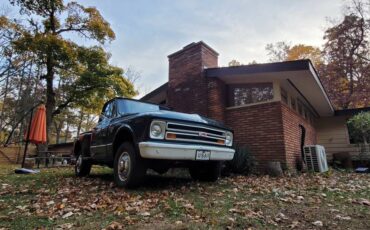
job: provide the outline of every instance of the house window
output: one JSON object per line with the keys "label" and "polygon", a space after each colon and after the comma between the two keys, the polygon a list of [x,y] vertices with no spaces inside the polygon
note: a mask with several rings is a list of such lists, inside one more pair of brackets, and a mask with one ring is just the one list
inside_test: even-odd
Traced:
{"label": "house window", "polygon": [[287,92],[283,89],[281,87],[281,98],[282,102],[285,102],[283,103],[288,104],[288,96]]}
{"label": "house window", "polygon": [[255,83],[251,84],[231,85],[229,87],[229,105],[232,106],[239,106],[256,103],[261,102],[268,101],[273,99],[273,87],[272,83]]}

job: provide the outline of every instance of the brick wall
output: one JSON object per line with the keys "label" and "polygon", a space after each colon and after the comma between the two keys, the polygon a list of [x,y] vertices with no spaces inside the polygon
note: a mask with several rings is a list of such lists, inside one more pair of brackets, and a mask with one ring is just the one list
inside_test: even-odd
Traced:
{"label": "brick wall", "polygon": [[272,161],[280,161],[283,168],[296,169],[301,161],[301,150],[300,146],[301,138],[301,130],[299,127],[300,124],[304,126],[306,130],[305,140],[305,144],[316,144],[316,131],[312,124],[302,117],[296,112],[283,103],[279,102],[272,102],[263,104],[237,108],[226,110],[226,124],[234,129],[234,140],[236,144],[248,146],[258,162],[258,169],[262,171],[265,169],[267,162]]}
{"label": "brick wall", "polygon": [[281,108],[281,102],[271,102],[262,104],[244,107],[230,109],[226,110],[226,125],[227,125],[234,129],[234,142],[240,145],[247,145],[250,149],[258,163],[258,169],[264,170],[268,161],[280,161],[285,167],[286,159],[284,144],[283,127]]}
{"label": "brick wall", "polygon": [[301,167],[301,161],[302,163],[301,154],[301,145],[300,147],[301,139],[301,128],[298,128],[300,124],[304,126],[306,131],[305,140],[305,145],[316,144],[316,131],[312,124],[310,123],[296,112],[289,107],[285,104],[281,103],[284,134],[284,138],[285,148],[287,163],[288,167],[293,169],[297,167]]}
{"label": "brick wall", "polygon": [[193,43],[185,47],[181,50],[173,54],[168,56],[169,60],[169,66],[168,99],[167,105],[177,111],[189,113],[197,113],[206,116],[208,115],[207,103],[208,99],[208,79],[204,76],[203,71],[204,68],[217,67],[218,58],[218,54],[203,42],[199,42],[197,43]]}
{"label": "brick wall", "polygon": [[223,122],[234,130],[234,139],[237,144],[249,146],[259,164],[258,168],[263,171],[268,161],[277,161],[281,162],[284,168],[288,168],[295,169],[300,160],[301,152],[300,146],[301,134],[300,124],[306,128],[306,133],[305,144],[316,144],[316,132],[313,126],[298,114],[283,103],[279,102],[273,102],[250,106],[230,109],[226,109],[227,105],[227,87],[221,80],[214,78],[206,78],[204,75],[204,68],[217,67],[218,55],[215,51],[203,42],[199,42],[190,44],[179,51],[168,56],[169,60],[169,78],[167,94],[167,105],[176,111],[188,113],[196,113]]}
{"label": "brick wall", "polygon": [[211,79],[211,77],[208,81],[208,117],[209,117],[215,120],[225,123],[225,111],[227,100],[227,89],[225,83],[220,80],[216,78]]}

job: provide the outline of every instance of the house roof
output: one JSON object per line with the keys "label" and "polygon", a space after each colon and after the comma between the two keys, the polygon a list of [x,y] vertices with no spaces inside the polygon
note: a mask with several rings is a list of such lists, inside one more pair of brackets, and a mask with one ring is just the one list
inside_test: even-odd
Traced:
{"label": "house roof", "polygon": [[340,110],[336,110],[335,112],[335,116],[352,116],[357,114],[361,112],[370,112],[370,107],[364,107],[362,108],[345,109]]}
{"label": "house roof", "polygon": [[153,98],[154,98],[167,91],[168,86],[168,82],[165,83],[152,91],[141,98],[140,100],[145,101],[149,101]]}
{"label": "house roof", "polygon": [[206,75],[209,77],[216,77],[236,75],[245,74],[268,73],[277,72],[294,71],[307,70],[310,64],[310,60],[304,59],[305,60],[286,61],[282,62],[268,63],[259,64],[243,65],[238,66],[224,67],[210,68],[206,69]]}
{"label": "house roof", "polygon": [[210,68],[205,70],[207,77],[214,77],[220,79],[228,84],[232,84],[243,83],[279,80],[286,80],[288,84],[295,88],[298,92],[314,110],[319,116],[331,116],[334,114],[334,110],[323,86],[314,67],[310,60],[306,59],[305,60],[287,61],[283,62],[259,64],[237,66],[233,67],[228,67]]}
{"label": "house roof", "polygon": [[[251,82],[255,82],[279,80],[286,80],[290,86],[294,88],[305,100],[316,113],[321,116],[331,116],[334,114],[334,110],[323,86],[319,78],[317,73],[310,60],[301,60],[272,63],[246,65],[231,67],[222,67],[205,69],[205,75],[212,78],[213,77],[218,78],[228,84]],[[147,101],[158,100],[155,98],[162,98],[168,87],[168,83],[165,83],[140,99],[142,100]]]}

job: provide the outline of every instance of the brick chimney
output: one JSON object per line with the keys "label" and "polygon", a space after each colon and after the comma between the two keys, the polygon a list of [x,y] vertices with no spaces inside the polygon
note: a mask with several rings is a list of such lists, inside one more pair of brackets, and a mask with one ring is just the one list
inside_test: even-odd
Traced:
{"label": "brick chimney", "polygon": [[218,65],[218,53],[202,41],[196,43],[192,43],[184,47],[180,50],[168,56],[169,62],[168,102],[168,106],[176,111],[190,113],[197,113],[204,116],[208,116],[208,104],[207,106],[208,98],[208,82],[204,74],[203,69],[217,67]]}

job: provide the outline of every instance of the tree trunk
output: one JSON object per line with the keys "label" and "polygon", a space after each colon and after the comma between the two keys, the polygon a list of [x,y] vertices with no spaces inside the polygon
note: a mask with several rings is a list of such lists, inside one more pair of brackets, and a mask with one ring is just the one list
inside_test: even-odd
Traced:
{"label": "tree trunk", "polygon": [[67,143],[69,131],[69,124],[67,120],[67,126],[65,134],[65,141],[63,142]]}
{"label": "tree trunk", "polygon": [[56,144],[59,144],[60,140],[60,131],[57,131],[56,134]]}
{"label": "tree trunk", "polygon": [[7,73],[5,85],[4,92],[4,94],[2,108],[0,118],[1,118],[0,121],[0,128],[2,128],[3,124],[4,116],[3,118],[4,113],[5,105],[7,97],[8,92],[9,76],[9,70]]}
{"label": "tree trunk", "polygon": [[365,153],[364,154],[367,160],[370,156],[370,148],[369,144],[367,140],[367,136],[366,133],[363,133],[364,150]]}
{"label": "tree trunk", "polygon": [[[46,60],[46,70],[47,68],[46,77],[46,106],[45,104],[46,110],[46,120],[47,132],[48,142],[50,139],[50,133],[53,117],[53,112],[55,108],[56,101],[55,100],[55,93],[53,88],[54,74],[54,65],[53,48],[49,46],[49,49]],[[51,11],[49,17],[50,27],[52,34],[56,34],[56,27],[54,15],[55,10],[53,2],[51,2]]]}
{"label": "tree trunk", "polygon": [[46,122],[47,130],[48,142],[50,139],[50,133],[53,116],[53,112],[55,107],[55,93],[53,88],[53,84],[54,74],[52,63],[53,63],[51,55],[47,59],[47,65],[46,84]]}
{"label": "tree trunk", "polygon": [[79,137],[81,130],[83,120],[84,116],[84,113],[82,109],[81,108],[80,113],[77,129],[77,138]]}
{"label": "tree trunk", "polygon": [[61,127],[60,123],[58,126],[56,122],[54,122],[54,124],[56,135],[56,144],[58,144],[60,139]]}

